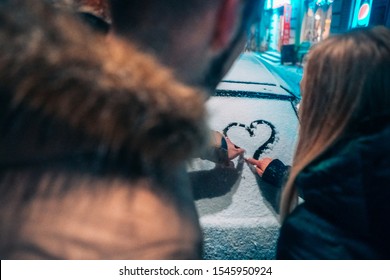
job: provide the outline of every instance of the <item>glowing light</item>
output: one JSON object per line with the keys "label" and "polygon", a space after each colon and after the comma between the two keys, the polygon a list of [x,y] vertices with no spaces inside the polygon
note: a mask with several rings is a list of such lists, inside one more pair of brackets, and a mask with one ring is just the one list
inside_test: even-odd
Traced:
{"label": "glowing light", "polygon": [[358,0],[355,5],[354,12],[353,20],[351,26],[351,28],[368,26],[370,21],[372,0]]}
{"label": "glowing light", "polygon": [[286,4],[291,4],[291,0],[272,0],[274,1],[268,0],[267,2],[266,9],[275,9],[282,6]]}
{"label": "glowing light", "polygon": [[368,17],[370,11],[370,7],[368,3],[364,3],[366,4],[363,4],[360,8],[358,16],[358,21],[363,20],[367,17]]}

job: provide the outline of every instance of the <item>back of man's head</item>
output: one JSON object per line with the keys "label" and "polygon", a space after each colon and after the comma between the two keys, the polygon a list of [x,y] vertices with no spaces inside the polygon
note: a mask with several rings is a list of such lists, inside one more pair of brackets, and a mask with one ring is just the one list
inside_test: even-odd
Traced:
{"label": "back of man's head", "polygon": [[117,34],[131,38],[144,46],[148,46],[159,51],[168,47],[173,39],[172,37],[181,31],[187,29],[190,33],[189,26],[193,21],[201,19],[202,14],[211,6],[217,4],[220,0],[126,0],[108,0],[110,3],[113,30]]}
{"label": "back of man's head", "polygon": [[[200,85],[207,83],[211,85],[211,89],[226,71],[243,46],[245,29],[256,11],[261,11],[255,8],[261,6],[262,0],[134,0],[110,0],[112,23],[114,33],[139,44],[141,48],[152,52],[165,64],[173,68],[181,79],[189,83]],[[204,82],[211,79],[209,74],[206,78],[205,73],[213,72],[212,83]]]}
{"label": "back of man's head", "polygon": [[114,26],[118,32],[125,33],[144,28],[145,27],[152,27],[157,28],[162,25],[166,26],[171,24],[179,26],[196,16],[199,11],[205,9],[211,5],[214,5],[221,0],[163,0],[165,1],[157,0],[107,0],[110,2],[112,18],[115,18]]}

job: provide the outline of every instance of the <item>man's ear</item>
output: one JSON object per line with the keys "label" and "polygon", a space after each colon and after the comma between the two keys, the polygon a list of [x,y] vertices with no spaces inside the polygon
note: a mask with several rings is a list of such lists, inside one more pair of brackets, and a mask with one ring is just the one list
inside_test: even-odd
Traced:
{"label": "man's ear", "polygon": [[214,51],[218,51],[225,48],[230,42],[233,38],[240,24],[241,18],[241,0],[222,0],[220,5],[219,10],[215,24],[215,30],[211,46]]}

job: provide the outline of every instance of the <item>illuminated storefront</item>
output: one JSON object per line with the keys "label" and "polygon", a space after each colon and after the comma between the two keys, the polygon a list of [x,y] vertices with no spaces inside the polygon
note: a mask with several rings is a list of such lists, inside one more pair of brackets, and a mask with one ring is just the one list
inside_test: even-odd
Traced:
{"label": "illuminated storefront", "polygon": [[333,0],[313,0],[311,1],[305,1],[305,8],[306,12],[303,19],[301,33],[301,41],[310,42],[312,45],[328,37],[330,34],[332,15],[332,8]]}
{"label": "illuminated storefront", "polygon": [[291,25],[292,13],[293,13],[292,4],[293,0],[268,0],[265,5],[265,10],[267,21],[265,33],[264,40],[263,44],[266,44],[268,49],[278,50],[279,51],[282,45],[286,45],[294,42],[295,30],[295,26]]}
{"label": "illuminated storefront", "polygon": [[332,34],[344,33],[353,28],[360,27],[378,25],[385,25],[390,27],[390,0],[266,0],[263,13],[260,18],[261,22],[256,28],[255,33],[257,34],[256,49],[262,52],[269,50],[281,51],[282,46],[295,44],[295,49],[299,50],[302,45],[311,46],[327,38]]}

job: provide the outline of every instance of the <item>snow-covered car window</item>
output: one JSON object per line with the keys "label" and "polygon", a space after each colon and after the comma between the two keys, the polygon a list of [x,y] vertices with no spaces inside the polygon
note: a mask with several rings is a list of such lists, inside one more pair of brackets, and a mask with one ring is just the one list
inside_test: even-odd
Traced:
{"label": "snow-covered car window", "polygon": [[[205,259],[272,259],[274,252],[279,226],[278,217],[274,207],[278,200],[272,187],[260,179],[243,160],[237,159],[233,160],[234,166],[229,168],[221,167],[210,161],[198,159],[194,159],[189,166],[190,177],[193,184],[197,207],[205,237]],[[245,157],[265,157],[278,158],[287,164],[291,164],[299,124],[296,111],[297,98],[279,78],[266,67],[257,56],[251,53],[243,53],[218,87],[215,95],[207,103],[210,127],[214,130],[222,132],[230,138],[233,143],[246,150]]]}

